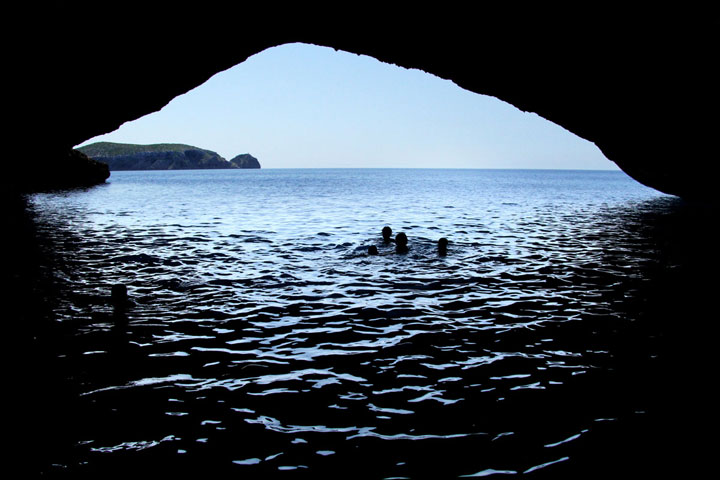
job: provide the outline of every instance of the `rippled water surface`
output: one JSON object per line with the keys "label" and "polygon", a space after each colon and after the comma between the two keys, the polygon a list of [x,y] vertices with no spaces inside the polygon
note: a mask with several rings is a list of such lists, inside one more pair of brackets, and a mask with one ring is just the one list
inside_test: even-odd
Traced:
{"label": "rippled water surface", "polygon": [[[71,415],[47,463],[46,472],[103,472],[121,468],[193,469],[234,473],[240,478],[327,477],[404,478],[525,475],[591,469],[609,459],[626,454],[633,434],[644,431],[655,393],[664,386],[666,322],[658,320],[657,282],[682,263],[657,234],[660,222],[674,211],[677,200],[639,185],[620,172],[436,170],[243,170],[223,171],[113,172],[108,184],[87,190],[33,195],[30,201],[41,243],[54,259],[49,269],[55,289],[46,349]],[[402,256],[381,241],[380,230],[386,225],[409,236],[410,252]],[[125,313],[114,311],[109,301],[110,286],[124,282],[134,304]],[[447,256],[438,256],[434,243],[442,236],[450,240]],[[380,255],[367,256],[368,245],[377,245]]]}

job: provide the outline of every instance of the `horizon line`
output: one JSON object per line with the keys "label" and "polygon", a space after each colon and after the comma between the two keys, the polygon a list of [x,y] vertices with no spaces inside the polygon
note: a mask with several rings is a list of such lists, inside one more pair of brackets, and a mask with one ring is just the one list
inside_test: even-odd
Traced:
{"label": "horizon line", "polygon": [[180,169],[161,169],[111,170],[111,172],[132,171],[199,171],[197,170],[208,171],[245,170],[249,171],[268,170],[522,170],[545,171],[584,171],[607,172],[625,172],[618,167],[614,168],[601,169],[595,168],[541,168],[525,167],[521,168],[513,167],[417,167],[262,167],[260,168],[208,168],[204,169],[200,168]]}

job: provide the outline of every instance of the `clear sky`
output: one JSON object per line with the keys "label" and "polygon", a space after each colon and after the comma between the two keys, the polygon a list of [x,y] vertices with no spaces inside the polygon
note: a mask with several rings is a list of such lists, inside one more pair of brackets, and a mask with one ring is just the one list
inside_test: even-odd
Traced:
{"label": "clear sky", "polygon": [[102,141],[143,144],[162,143],[183,143],[217,152],[228,160],[241,153],[249,153],[258,158],[263,168],[342,167],[618,169],[614,163],[606,159],[595,145],[532,113],[526,113],[497,99],[463,90],[451,82],[425,73],[382,63],[373,58],[305,44],[291,44],[269,49],[228,70],[218,73],[204,84],[175,99],[160,111],[123,125],[116,131],[86,141],[82,145]]}

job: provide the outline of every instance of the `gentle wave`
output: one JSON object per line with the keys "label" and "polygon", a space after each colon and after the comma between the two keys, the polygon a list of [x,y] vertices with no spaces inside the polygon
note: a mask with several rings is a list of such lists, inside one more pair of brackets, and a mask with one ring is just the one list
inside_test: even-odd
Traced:
{"label": "gentle wave", "polygon": [[[623,366],[617,355],[624,333],[638,317],[637,305],[659,261],[654,237],[647,234],[647,218],[668,207],[670,199],[622,185],[599,201],[596,192],[570,192],[573,201],[550,201],[557,192],[520,192],[514,201],[460,193],[453,181],[420,194],[415,183],[387,194],[387,202],[362,201],[350,178],[331,189],[322,177],[303,190],[267,192],[273,178],[254,184],[225,178],[194,187],[192,197],[177,181],[137,199],[124,197],[123,185],[141,188],[145,177],[129,175],[101,190],[83,194],[43,194],[32,198],[39,233],[54,256],[53,274],[58,290],[54,318],[72,341],[56,345],[58,357],[88,414],[74,441],[75,454],[59,462],[72,470],[119,452],[154,451],[171,445],[186,458],[216,461],[230,469],[325,472],[343,461],[378,455],[374,476],[417,475],[426,465],[423,455],[430,444],[449,470],[467,476],[528,472],[565,461],[573,447],[600,426],[597,420],[627,416],[634,407],[595,400],[599,389],[618,389],[610,379]],[[380,240],[379,231],[386,223],[409,234],[410,252],[402,256]],[[133,306],[124,313],[113,312],[108,289],[114,283],[126,283]],[[143,422],[136,428],[97,428],[111,418]],[[451,239],[447,256],[438,256],[434,242],[442,235]],[[639,354],[646,359],[658,353],[644,343]],[[497,457],[464,455],[462,451],[491,451]],[[330,188],[315,205],[307,201],[322,188]],[[362,177],[362,185],[373,181],[382,192],[383,180]],[[367,245],[377,245],[380,255],[368,256]],[[414,196],[443,201],[410,202]],[[309,446],[322,454],[306,457]],[[399,217],[394,205],[408,206]],[[567,401],[586,403],[568,409]],[[246,209],[253,198],[258,211]]]}

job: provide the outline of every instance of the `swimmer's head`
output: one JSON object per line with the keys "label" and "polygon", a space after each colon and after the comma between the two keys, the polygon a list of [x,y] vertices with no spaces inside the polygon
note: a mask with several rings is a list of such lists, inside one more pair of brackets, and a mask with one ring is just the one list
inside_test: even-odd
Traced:
{"label": "swimmer's head", "polygon": [[385,226],[382,230],[382,234],[383,238],[386,242],[391,240],[392,230],[389,226]]}
{"label": "swimmer's head", "polygon": [[395,241],[398,246],[407,246],[407,242],[408,242],[406,234],[402,232],[401,232],[396,235]]}
{"label": "swimmer's head", "polygon": [[128,301],[127,289],[126,285],[122,284],[114,284],[111,289],[111,302],[115,308],[121,308],[125,307]]}
{"label": "swimmer's head", "polygon": [[376,246],[373,245],[368,247],[368,254],[371,255],[378,255],[378,250]]}
{"label": "swimmer's head", "polygon": [[406,234],[402,232],[401,232],[396,235],[395,241],[396,245],[396,252],[399,253],[407,253],[408,251],[407,242],[408,242]]}
{"label": "swimmer's head", "polygon": [[444,255],[447,253],[447,248],[448,242],[447,238],[443,237],[438,240],[438,250],[439,254]]}

